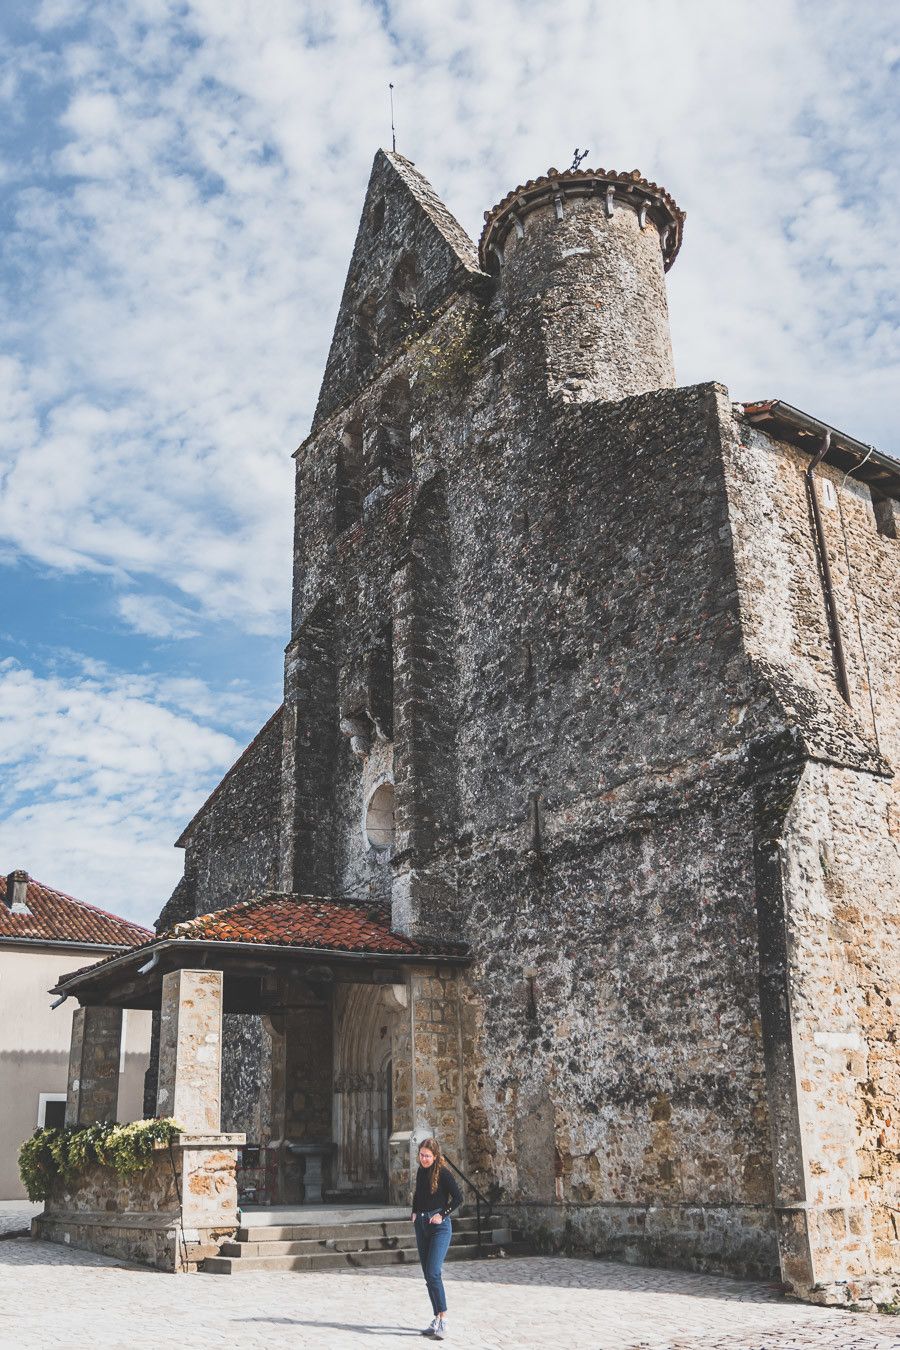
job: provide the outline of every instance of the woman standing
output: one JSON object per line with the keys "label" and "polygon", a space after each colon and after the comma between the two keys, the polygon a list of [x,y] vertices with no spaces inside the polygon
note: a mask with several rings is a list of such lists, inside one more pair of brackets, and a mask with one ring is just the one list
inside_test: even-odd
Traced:
{"label": "woman standing", "polygon": [[434,1314],[432,1321],[422,1334],[441,1340],[445,1338],[447,1309],[442,1274],[442,1265],[453,1234],[449,1214],[461,1204],[462,1198],[459,1186],[445,1163],[440,1144],[431,1136],[420,1144],[418,1152],[419,1167],[417,1171],[411,1218],[414,1222],[418,1252]]}

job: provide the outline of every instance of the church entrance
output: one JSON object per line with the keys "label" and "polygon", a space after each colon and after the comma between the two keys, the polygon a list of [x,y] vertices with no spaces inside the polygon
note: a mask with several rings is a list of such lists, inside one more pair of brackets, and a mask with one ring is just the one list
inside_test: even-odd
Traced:
{"label": "church entrance", "polygon": [[392,1098],[391,1017],[381,985],[341,984],[335,987],[333,1106],[332,1120],[335,1149],[334,1189],[337,1193],[360,1198],[382,1200],[387,1198]]}

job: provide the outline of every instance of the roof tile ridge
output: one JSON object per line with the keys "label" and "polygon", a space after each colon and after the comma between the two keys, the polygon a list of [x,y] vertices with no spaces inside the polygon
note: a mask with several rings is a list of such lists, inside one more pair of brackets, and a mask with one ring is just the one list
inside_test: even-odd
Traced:
{"label": "roof tile ridge", "polygon": [[52,897],[72,904],[79,908],[109,919],[118,924],[122,924],[149,934],[153,931],[135,921],[106,910],[101,907],[80,899],[34,878],[29,877],[27,885],[29,889],[34,887],[46,897]]}
{"label": "roof tile ridge", "polygon": [[507,192],[505,196],[492,207],[485,211],[484,216],[487,221],[503,210],[518,196],[544,184],[559,181],[580,181],[593,178],[599,178],[642,186],[661,195],[676,215],[683,220],[686,214],[677,204],[671,194],[666,188],[647,178],[638,170],[624,171],[602,168],[583,168],[560,171],[551,167],[546,173],[530,179]]}
{"label": "roof tile ridge", "polygon": [[181,936],[187,929],[199,925],[203,920],[219,919],[239,911],[244,913],[275,897],[273,893],[267,892],[241,901],[237,901],[219,909],[210,910],[179,922],[157,937],[162,938],[175,935]]}
{"label": "roof tile ridge", "polygon": [[80,908],[100,915],[112,920],[118,924],[122,924],[146,934],[151,934],[152,930],[134,920],[129,919],[106,910],[89,902],[66,896],[65,898],[70,899]]}

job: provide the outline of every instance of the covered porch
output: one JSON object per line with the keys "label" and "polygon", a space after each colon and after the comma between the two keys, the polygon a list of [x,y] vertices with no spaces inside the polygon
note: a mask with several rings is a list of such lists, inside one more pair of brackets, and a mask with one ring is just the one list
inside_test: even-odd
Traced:
{"label": "covered porch", "polygon": [[[427,943],[392,932],[386,908],[338,899],[279,894],[264,896],[181,924],[147,944],[66,977],[53,991],[80,1002],[74,1017],[66,1121],[74,1126],[112,1118],[119,1059],[117,1031],[125,1008],[149,1008],[159,1013],[155,1115],[174,1118],[183,1129],[177,1149],[180,1184],[170,1189],[164,1216],[157,1197],[111,1194],[104,1200],[106,1219],[78,1223],[79,1240],[71,1238],[74,1218],[100,1214],[102,1177],[53,1196],[35,1223],[37,1232],[115,1255],[136,1255],[133,1241],[121,1239],[132,1218],[153,1226],[153,1206],[174,1235],[161,1261],[144,1246],[141,1258],[170,1269],[192,1269],[238,1229],[238,1208],[277,1215],[281,1207],[406,1207],[418,1138],[438,1133],[453,1158],[464,1159],[459,974],[468,957],[460,945]],[[262,1052],[257,1105],[243,1131],[222,1132],[224,1017],[260,1019]],[[186,1261],[179,1229],[200,1232],[192,1259]],[[225,1072],[240,1075],[241,1064],[225,1064]]]}

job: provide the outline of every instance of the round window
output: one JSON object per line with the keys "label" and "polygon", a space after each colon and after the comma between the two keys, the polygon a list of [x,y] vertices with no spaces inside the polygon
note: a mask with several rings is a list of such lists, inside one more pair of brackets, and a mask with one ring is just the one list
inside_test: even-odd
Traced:
{"label": "round window", "polygon": [[390,783],[383,783],[374,792],[368,802],[365,820],[365,833],[369,845],[381,853],[393,848],[395,837],[394,804],[394,786]]}

